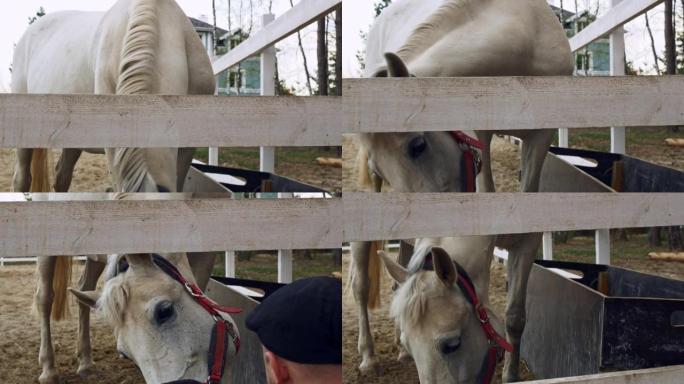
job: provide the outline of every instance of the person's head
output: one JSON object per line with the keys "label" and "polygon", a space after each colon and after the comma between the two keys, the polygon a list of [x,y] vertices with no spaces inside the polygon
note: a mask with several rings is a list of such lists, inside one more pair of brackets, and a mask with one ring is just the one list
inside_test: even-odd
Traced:
{"label": "person's head", "polygon": [[337,278],[319,277],[300,280],[281,288],[267,298],[247,317],[246,324],[248,328],[257,334],[263,346],[263,353],[268,384],[294,383],[340,383],[342,374],[341,299],[341,282]]}

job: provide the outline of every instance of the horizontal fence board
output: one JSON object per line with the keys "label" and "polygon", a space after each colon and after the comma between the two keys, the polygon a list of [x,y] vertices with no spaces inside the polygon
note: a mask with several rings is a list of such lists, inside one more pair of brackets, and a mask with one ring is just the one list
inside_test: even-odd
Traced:
{"label": "horizontal fence board", "polygon": [[258,54],[266,48],[273,45],[292,34],[304,28],[324,15],[332,11],[336,6],[341,5],[342,0],[302,0],[288,11],[260,30],[213,63],[214,74],[218,74],[236,65],[250,57]]}
{"label": "horizontal fence board", "polygon": [[354,79],[345,80],[343,93],[348,129],[357,132],[391,132],[463,130],[500,130],[554,128],[564,127],[577,128],[620,126],[655,126],[684,124],[684,76],[643,77],[524,77],[468,78]]}
{"label": "horizontal fence board", "polygon": [[318,146],[341,145],[342,122],[340,97],[244,97],[176,96],[41,95],[1,94],[0,99],[0,147],[55,148],[146,147],[205,147]]}
{"label": "horizontal fence board", "polygon": [[570,45],[573,52],[582,48],[594,41],[602,37],[607,35],[620,26],[632,20],[641,15],[645,12],[663,2],[663,0],[624,0],[613,7],[605,14],[590,24],[574,36],[569,39]]}
{"label": "horizontal fence board", "polygon": [[302,249],[322,249],[339,248],[342,242],[341,199],[257,199],[243,200],[221,199],[188,200],[44,201],[0,203],[0,255],[6,257],[127,253],[245,250]]}
{"label": "horizontal fence board", "polygon": [[530,384],[651,384],[655,383],[660,384],[681,384],[684,376],[684,364],[678,366],[674,366],[637,370],[618,372],[611,372],[585,376],[532,381],[526,382]]}
{"label": "horizontal fence board", "polygon": [[627,228],[684,225],[684,194],[668,193],[639,194],[635,193],[616,194],[598,193],[553,193],[433,194],[365,193],[346,193],[343,197],[345,229],[344,241],[360,241],[467,235],[484,235],[610,228]]}

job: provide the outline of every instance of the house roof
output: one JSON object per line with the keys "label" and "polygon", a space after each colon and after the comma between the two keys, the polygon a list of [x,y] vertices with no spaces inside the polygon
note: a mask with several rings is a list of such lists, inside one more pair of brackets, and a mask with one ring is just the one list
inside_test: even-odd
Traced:
{"label": "house roof", "polygon": [[[195,30],[199,32],[199,31],[206,32],[213,32],[214,26],[208,23],[201,20],[190,17],[189,19],[191,22]],[[217,35],[220,36],[226,35],[225,34],[229,32],[221,28],[217,28]]]}

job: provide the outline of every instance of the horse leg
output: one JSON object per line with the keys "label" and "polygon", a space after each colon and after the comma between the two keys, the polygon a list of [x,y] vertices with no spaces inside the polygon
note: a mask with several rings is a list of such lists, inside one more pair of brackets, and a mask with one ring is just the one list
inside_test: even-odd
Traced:
{"label": "horse leg", "polygon": [[13,188],[14,192],[20,192],[25,193],[30,191],[31,181],[32,181],[31,170],[31,165],[33,149],[16,149],[16,159],[13,180]]}
{"label": "horse leg", "polygon": [[[509,288],[507,296],[506,321],[506,331],[508,339],[513,347],[513,352],[508,354],[505,362],[503,377],[505,382],[519,381],[520,341],[526,323],[526,301],[527,285],[530,271],[542,238],[542,233],[531,233],[527,234],[503,236],[503,241],[512,244],[506,248],[510,251],[507,266],[507,273],[509,281]],[[530,135],[526,135],[523,140],[521,160],[522,168],[521,188],[523,192],[537,192],[539,188],[539,179],[544,160],[553,137],[553,130],[542,130]]]}
{"label": "horse leg", "polygon": [[379,365],[375,357],[373,339],[370,329],[368,310],[369,291],[370,285],[368,269],[369,258],[369,254],[371,246],[371,242],[356,242],[351,244],[352,262],[351,268],[352,278],[352,288],[358,312],[358,327],[359,331],[358,340],[358,351],[362,358],[359,368],[362,372],[372,372],[379,373]]}
{"label": "horse leg", "polygon": [[187,174],[191,165],[195,152],[195,148],[180,148],[178,155],[178,163],[177,170],[178,176],[177,180],[178,186],[178,192],[182,192]]}
{"label": "horse leg", "polygon": [[506,332],[507,338],[513,348],[512,352],[506,355],[504,366],[503,377],[503,382],[514,382],[519,381],[520,343],[526,321],[526,299],[528,279],[534,259],[542,238],[542,233],[531,233],[519,235],[509,235],[504,237],[511,240],[513,244],[507,248],[509,252],[509,257],[507,263],[508,288],[506,312]]}
{"label": "horse leg", "polygon": [[40,331],[41,341],[39,353],[39,362],[42,366],[42,372],[39,378],[40,384],[56,384],[59,382],[58,373],[54,365],[54,351],[51,338],[50,317],[54,294],[53,289],[53,279],[56,261],[55,257],[39,257],[37,261],[37,288],[35,298],[35,304],[40,323]]}
{"label": "horse leg", "polygon": [[64,149],[60,157],[56,167],[55,182],[54,188],[56,192],[68,192],[70,186],[72,181],[73,173],[76,164],[82,153],[82,150],[78,149]]}
{"label": "horse leg", "polygon": [[[93,363],[91,351],[90,328],[90,307],[84,304],[79,302],[79,309],[78,350],[77,354],[79,362],[77,373],[85,379],[94,373]],[[85,268],[79,282],[79,290],[83,292],[95,290],[99,278],[105,268],[106,264],[87,258],[85,264]]]}

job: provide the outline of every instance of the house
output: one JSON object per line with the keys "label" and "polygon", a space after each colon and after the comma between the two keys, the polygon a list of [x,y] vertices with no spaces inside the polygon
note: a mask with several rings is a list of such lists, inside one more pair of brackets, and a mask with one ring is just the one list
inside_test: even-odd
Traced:
{"label": "house", "polygon": [[[222,73],[218,77],[218,83],[219,95],[231,95],[254,96],[260,95],[260,75],[261,73],[259,57],[252,57],[242,62],[240,65]],[[217,28],[216,34],[218,39],[217,49],[218,57],[225,54],[249,37],[242,29],[237,29],[230,31],[221,28]],[[212,61],[216,59],[214,52],[214,26],[202,18],[198,19],[194,18],[189,18],[199,37],[206,49],[208,54]]]}
{"label": "house", "polygon": [[[610,75],[610,44],[608,35],[603,37],[593,42],[583,49],[574,53],[575,59],[575,70],[573,74],[583,76],[606,76]],[[561,22],[568,38],[572,37],[592,22],[596,20],[596,16],[585,10],[577,15],[567,10],[563,10],[561,15],[561,9],[555,6],[551,6],[556,15]]]}

